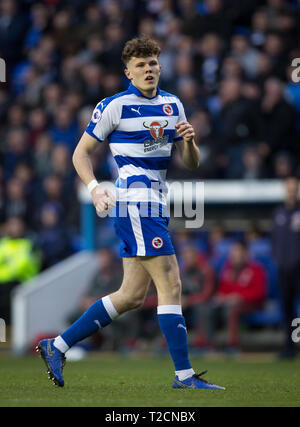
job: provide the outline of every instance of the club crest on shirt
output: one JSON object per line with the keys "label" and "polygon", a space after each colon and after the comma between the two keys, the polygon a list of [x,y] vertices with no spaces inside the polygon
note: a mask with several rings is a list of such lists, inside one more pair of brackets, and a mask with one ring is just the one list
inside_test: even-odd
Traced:
{"label": "club crest on shirt", "polygon": [[163,239],[161,237],[157,236],[152,239],[152,246],[156,249],[160,249],[163,245]]}
{"label": "club crest on shirt", "polygon": [[168,125],[168,121],[166,119],[162,122],[156,120],[148,124],[145,122],[143,122],[143,126],[150,131],[150,135],[151,135],[153,139],[148,139],[144,141],[144,152],[152,151],[157,149],[168,143],[169,137],[169,135],[164,136],[164,128]]}
{"label": "club crest on shirt", "polygon": [[173,109],[172,105],[168,104],[164,104],[162,108],[164,113],[170,116],[173,115],[174,112]]}

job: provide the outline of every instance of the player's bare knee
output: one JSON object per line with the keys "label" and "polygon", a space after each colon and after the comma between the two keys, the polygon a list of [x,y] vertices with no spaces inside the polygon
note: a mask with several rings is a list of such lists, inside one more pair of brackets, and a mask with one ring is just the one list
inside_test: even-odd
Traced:
{"label": "player's bare knee", "polygon": [[127,309],[128,310],[130,310],[138,308],[142,306],[144,302],[145,296],[144,294],[133,293],[126,291],[128,292],[123,292],[122,288],[121,290],[120,288],[119,292],[122,298],[123,302]]}
{"label": "player's bare knee", "polygon": [[144,296],[134,295],[132,295],[128,297],[126,303],[128,307],[129,310],[131,310],[139,308],[143,305],[144,301]]}

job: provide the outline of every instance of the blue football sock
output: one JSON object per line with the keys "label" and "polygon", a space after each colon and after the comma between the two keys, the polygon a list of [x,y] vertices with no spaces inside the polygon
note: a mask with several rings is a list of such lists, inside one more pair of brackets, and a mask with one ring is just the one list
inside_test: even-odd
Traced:
{"label": "blue football sock", "polygon": [[192,368],[189,360],[188,351],[187,333],[186,326],[184,318],[181,313],[181,306],[177,305],[172,306],[168,305],[163,306],[158,306],[158,319],[160,327],[165,338],[167,343],[168,348],[174,363],[176,371],[186,370]]}
{"label": "blue football sock", "polygon": [[72,325],[63,333],[60,336],[66,344],[68,348],[72,347],[73,345],[96,332],[98,329],[106,326],[112,322],[112,320],[118,316],[118,314],[113,305],[111,301],[109,295],[93,303],[86,312]]}

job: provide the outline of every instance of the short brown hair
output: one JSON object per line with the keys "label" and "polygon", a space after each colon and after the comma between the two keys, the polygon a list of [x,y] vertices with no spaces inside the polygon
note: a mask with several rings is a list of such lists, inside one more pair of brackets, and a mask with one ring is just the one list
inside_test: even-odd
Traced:
{"label": "short brown hair", "polygon": [[159,56],[161,51],[160,47],[156,41],[146,36],[141,37],[132,39],[127,41],[122,52],[122,60],[126,66],[132,57],[140,57],[145,58],[151,56]]}

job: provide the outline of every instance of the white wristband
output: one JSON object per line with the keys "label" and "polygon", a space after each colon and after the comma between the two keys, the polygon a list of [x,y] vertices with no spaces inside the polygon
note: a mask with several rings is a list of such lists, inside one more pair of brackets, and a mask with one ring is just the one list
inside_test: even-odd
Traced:
{"label": "white wristband", "polygon": [[95,187],[97,187],[99,184],[95,179],[93,180],[89,183],[87,187],[89,192],[91,193]]}

